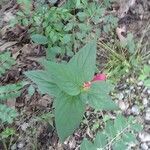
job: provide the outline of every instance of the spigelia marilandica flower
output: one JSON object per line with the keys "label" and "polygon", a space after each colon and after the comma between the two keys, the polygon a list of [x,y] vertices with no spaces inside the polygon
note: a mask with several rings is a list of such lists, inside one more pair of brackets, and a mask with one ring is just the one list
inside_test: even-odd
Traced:
{"label": "spigelia marilandica flower", "polygon": [[95,75],[92,81],[102,81],[106,80],[107,76],[106,78],[106,74],[102,74],[104,73]]}
{"label": "spigelia marilandica flower", "polygon": [[105,79],[107,78],[105,74],[101,73],[97,74],[96,74],[91,81],[87,82],[86,81],[83,85],[83,90],[86,91],[89,89],[90,89],[92,82],[101,81],[107,80]]}

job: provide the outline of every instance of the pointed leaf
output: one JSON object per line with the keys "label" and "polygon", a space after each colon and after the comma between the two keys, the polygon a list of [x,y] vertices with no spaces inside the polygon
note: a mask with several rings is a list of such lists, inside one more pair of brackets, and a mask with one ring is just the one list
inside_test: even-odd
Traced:
{"label": "pointed leaf", "polygon": [[114,121],[114,126],[118,133],[125,129],[127,126],[128,128],[128,123],[124,116],[120,115],[118,115],[116,119]]}
{"label": "pointed leaf", "polygon": [[84,139],[81,145],[80,150],[96,150],[94,144],[89,141],[86,139]]}
{"label": "pointed leaf", "polygon": [[96,62],[96,41],[93,41],[87,44],[82,48],[80,50],[70,61],[69,64],[74,66],[78,66],[78,68],[79,68],[81,72],[83,72],[85,82],[86,81],[90,81],[94,75]]}
{"label": "pointed leaf", "polygon": [[114,126],[114,124],[112,120],[108,120],[110,121],[107,121],[105,129],[105,133],[106,133],[108,138],[110,138],[110,140],[116,136],[117,135],[117,131]]}
{"label": "pointed leaf", "polygon": [[78,95],[80,93],[82,84],[83,84],[83,81],[82,72],[79,72],[79,70],[76,65],[73,67],[68,64],[67,65],[54,63],[54,62],[47,61],[43,61],[42,63],[46,69],[52,76],[53,81],[56,83],[59,88],[65,92],[70,95]]}
{"label": "pointed leaf", "polygon": [[74,132],[74,131],[79,125],[81,121],[85,110],[85,106],[81,100],[80,100],[79,96],[71,96],[67,95],[64,93],[60,93],[60,95],[56,98],[54,102],[55,112],[55,120],[57,132],[61,140],[63,141],[70,135]]}
{"label": "pointed leaf", "polygon": [[51,96],[56,96],[57,92],[58,90],[59,92],[59,89],[56,84],[52,81],[51,76],[45,71],[39,70],[35,70],[37,71],[28,71],[24,73],[27,77],[31,79],[38,87],[39,91],[43,94],[47,94],[46,93],[50,95]]}
{"label": "pointed leaf", "polygon": [[125,141],[120,140],[119,142],[114,143],[113,148],[113,150],[126,150],[127,149],[127,145],[123,142]]}
{"label": "pointed leaf", "polygon": [[84,139],[81,145],[80,149],[83,150],[103,150],[103,149],[107,143],[107,136],[106,135],[102,133],[98,133],[94,141],[94,143],[92,143],[86,139]]}
{"label": "pointed leaf", "polygon": [[96,146],[96,150],[98,148],[99,149],[103,149],[107,143],[107,136],[104,134],[100,132],[101,133],[98,133],[95,139],[94,144]]}
{"label": "pointed leaf", "polygon": [[43,44],[43,45],[48,43],[48,41],[47,37],[44,36],[39,34],[35,34],[31,36],[32,41],[38,44]]}
{"label": "pointed leaf", "polygon": [[110,86],[107,82],[103,81],[98,81],[100,82],[96,82],[92,83],[92,87],[91,87],[87,96],[88,97],[88,101],[89,105],[93,106],[95,109],[104,110],[111,110],[118,109],[118,108],[114,102],[113,102],[111,98],[108,94],[109,93],[111,88],[110,89],[111,85]]}
{"label": "pointed leaf", "polygon": [[125,133],[122,137],[122,141],[123,139],[124,143],[128,144],[131,143],[135,143],[136,142],[136,138],[135,135],[129,132],[125,132]]}

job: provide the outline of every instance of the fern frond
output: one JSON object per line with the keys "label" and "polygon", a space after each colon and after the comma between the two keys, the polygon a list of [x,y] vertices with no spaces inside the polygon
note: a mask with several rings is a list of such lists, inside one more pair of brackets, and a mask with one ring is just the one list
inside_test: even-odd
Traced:
{"label": "fern frond", "polygon": [[19,82],[21,83],[13,84],[9,84],[4,86],[0,86],[0,100],[4,100],[12,98],[16,98],[17,97],[21,94],[21,90],[25,84],[23,83],[25,82]]}
{"label": "fern frond", "polygon": [[3,74],[7,71],[5,70],[7,70],[11,68],[11,66],[15,64],[15,60],[11,57],[11,53],[10,52],[6,52],[4,53],[0,53],[0,78],[2,75]]}
{"label": "fern frond", "polygon": [[8,107],[6,105],[0,104],[0,122],[5,123],[12,123],[14,118],[16,118],[18,114],[16,110]]}

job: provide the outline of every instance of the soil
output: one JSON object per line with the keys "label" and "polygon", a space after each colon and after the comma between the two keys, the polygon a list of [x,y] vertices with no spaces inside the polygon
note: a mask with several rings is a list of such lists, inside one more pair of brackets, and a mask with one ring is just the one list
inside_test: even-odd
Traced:
{"label": "soil", "polygon": [[[80,149],[80,145],[84,137],[92,140],[98,130],[103,127],[101,120],[102,116],[101,112],[96,112],[91,108],[87,108],[84,120],[80,125],[73,135],[68,138],[63,144],[60,143],[55,129],[54,118],[51,118],[51,123],[44,122],[43,120],[39,121],[37,117],[44,113],[49,112],[53,112],[52,103],[53,105],[53,99],[47,95],[41,95],[36,91],[31,97],[29,94],[26,86],[22,91],[22,95],[15,100],[15,108],[22,114],[16,120],[12,126],[16,131],[16,136],[12,140],[11,150],[29,150],[33,149],[48,150],[76,150]],[[0,85],[5,85],[11,83],[16,83],[25,79],[23,72],[29,70],[42,69],[38,62],[40,58],[45,56],[45,52],[44,48],[38,45],[34,44],[30,42],[27,28],[18,26],[14,28],[10,28],[7,22],[8,16],[11,17],[17,9],[17,5],[14,0],[10,1],[4,1],[0,1],[0,25],[1,29],[0,36],[0,52],[5,51],[3,48],[4,46],[12,52],[12,56],[16,59],[17,63],[13,68],[5,73],[0,79]],[[131,74],[131,76],[125,76],[123,80],[119,82],[116,87],[116,95],[113,99],[118,100],[117,94],[123,93],[123,99],[127,100],[130,95],[132,97],[131,102],[128,110],[130,113],[126,112],[128,111],[123,112],[127,115],[133,115],[138,117],[142,121],[144,126],[143,131],[150,134],[149,121],[148,123],[144,121],[144,114],[150,105],[150,93],[147,93],[149,89],[145,89],[144,85],[138,85],[138,82],[133,84],[128,81],[135,77]],[[125,26],[127,31],[133,33],[136,41],[139,41],[144,33],[143,44],[150,43],[150,27],[148,30],[147,28],[150,22],[150,0],[136,0],[135,4],[129,8],[123,17],[119,17],[119,23],[118,27]],[[133,106],[137,105],[134,99],[135,94],[141,101],[146,98],[149,104],[142,110],[139,109],[140,113],[136,115],[131,112]],[[99,52],[97,60],[99,64],[105,63],[106,61],[105,57],[99,56]],[[94,123],[98,120],[100,127],[94,131],[90,130],[92,129]],[[142,149],[141,146],[142,143],[140,138],[137,146],[136,144],[136,149]],[[146,51],[150,51],[149,50],[150,45],[147,45]],[[0,150],[3,150],[2,143],[0,143]],[[109,116],[113,117],[114,114],[108,113]],[[130,94],[126,94],[128,89]],[[115,13],[118,15],[118,9]],[[116,4],[121,8],[120,4]],[[13,41],[17,43],[9,43]],[[147,58],[146,63],[149,62]],[[148,148],[150,150],[150,144]],[[131,90],[132,85],[133,89]],[[84,121],[87,119],[87,122]],[[143,53],[145,53],[144,49]],[[8,142],[9,145],[9,139]]]}

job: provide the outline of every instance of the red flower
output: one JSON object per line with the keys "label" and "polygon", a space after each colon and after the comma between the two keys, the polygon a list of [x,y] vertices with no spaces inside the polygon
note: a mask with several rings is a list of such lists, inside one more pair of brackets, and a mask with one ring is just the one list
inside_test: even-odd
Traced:
{"label": "red flower", "polygon": [[101,73],[103,74],[99,74],[95,75],[92,81],[103,81],[107,79],[105,78],[107,78],[105,74]]}
{"label": "red flower", "polygon": [[86,90],[88,90],[91,86],[91,82],[85,82],[83,85],[83,89]]}
{"label": "red flower", "polygon": [[107,79],[105,78],[107,78],[105,74],[99,74],[95,75],[91,82],[86,82],[83,84],[83,88],[84,90],[88,90],[91,86],[92,82],[97,81],[103,81]]}

